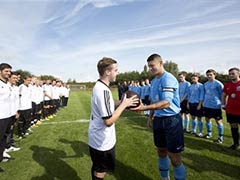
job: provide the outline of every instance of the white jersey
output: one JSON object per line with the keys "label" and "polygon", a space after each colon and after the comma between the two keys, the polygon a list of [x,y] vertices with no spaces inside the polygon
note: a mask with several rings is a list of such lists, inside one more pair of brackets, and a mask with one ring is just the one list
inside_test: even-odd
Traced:
{"label": "white jersey", "polygon": [[[52,85],[49,85],[45,84],[44,86],[43,84],[43,92],[47,94],[52,98]],[[50,98],[48,96],[44,95],[44,100],[50,100]]]}
{"label": "white jersey", "polygon": [[52,90],[52,98],[56,100],[60,99],[60,87],[54,86],[52,88],[53,92]]}
{"label": "white jersey", "polygon": [[109,127],[106,126],[104,120],[111,117],[113,112],[114,112],[114,102],[111,91],[110,90],[108,86],[99,80],[98,80],[93,89],[91,100],[91,116],[90,120],[88,133],[89,141],[89,146],[90,146],[95,149],[102,151],[106,151],[112,149],[115,145],[116,141],[115,124]]}
{"label": "white jersey", "polygon": [[38,99],[38,93],[37,95],[38,91],[38,87],[35,85],[29,85],[31,90],[31,101],[37,104],[39,103],[37,103]]}
{"label": "white jersey", "polygon": [[11,106],[11,114],[12,116],[16,115],[17,111],[18,111],[20,106],[19,105],[20,101],[19,100],[19,87],[14,85],[11,86],[10,84],[11,92],[10,100]]}
{"label": "white jersey", "polygon": [[22,83],[19,87],[20,102],[20,106],[19,109],[22,110],[27,110],[32,108],[31,93],[31,89],[30,87],[23,84]]}
{"label": "white jersey", "polygon": [[9,83],[3,82],[1,79],[0,81],[0,119],[3,119],[8,118],[12,116],[11,111],[11,102],[10,104],[11,89]]}

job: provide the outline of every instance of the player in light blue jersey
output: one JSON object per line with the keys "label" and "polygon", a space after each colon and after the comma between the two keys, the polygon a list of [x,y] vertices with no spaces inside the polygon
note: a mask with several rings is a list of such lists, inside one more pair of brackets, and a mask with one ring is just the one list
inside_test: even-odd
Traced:
{"label": "player in light blue jersey", "polygon": [[151,110],[148,122],[149,127],[153,128],[154,143],[157,148],[159,158],[158,163],[160,174],[162,180],[169,180],[169,157],[174,168],[173,167],[174,178],[178,180],[186,180],[186,171],[181,159],[181,153],[184,149],[184,140],[182,123],[182,119],[180,114],[180,110],[179,87],[177,79],[170,73],[165,71],[163,65],[163,61],[160,55],[156,54],[152,54],[147,60],[150,72],[156,77],[151,81],[151,90],[150,94],[151,100],[151,104],[144,106],[141,102],[141,105],[136,108],[133,108],[130,110],[139,111]]}
{"label": "player in light blue jersey", "polygon": [[206,136],[205,136],[207,139],[212,137],[212,127],[211,118],[214,118],[217,124],[218,132],[218,139],[214,142],[218,143],[222,143],[224,141],[223,140],[224,127],[222,119],[221,101],[223,86],[223,84],[219,81],[215,79],[216,75],[216,71],[212,69],[210,69],[206,71],[206,75],[208,79],[208,80],[204,85],[204,92],[205,92],[203,104],[204,111],[204,115],[206,120],[206,124],[207,132]]}
{"label": "player in light blue jersey", "polygon": [[188,90],[191,84],[189,83],[191,82],[186,81],[185,76],[186,78],[186,74],[185,72],[181,72],[178,74],[179,84],[179,93],[180,99],[181,113],[183,121],[183,127],[186,132],[189,132],[189,114],[188,116],[189,110],[187,109],[187,105],[188,99],[187,101]]}
{"label": "player in light blue jersey", "polygon": [[[202,105],[204,94],[203,84],[198,82],[199,78],[197,74],[193,74],[191,77],[192,83],[190,87],[189,86],[188,97],[188,102],[187,106],[190,112],[192,121],[192,130],[191,134],[195,134],[197,136],[201,137],[203,136],[202,131],[203,126],[202,117],[203,116]],[[198,126],[198,134],[197,131],[197,124]]]}

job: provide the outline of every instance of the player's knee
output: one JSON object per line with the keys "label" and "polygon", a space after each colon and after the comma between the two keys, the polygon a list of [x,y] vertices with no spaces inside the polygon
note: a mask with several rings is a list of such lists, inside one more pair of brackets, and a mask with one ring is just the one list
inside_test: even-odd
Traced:
{"label": "player's knee", "polygon": [[169,153],[169,156],[171,160],[172,165],[175,167],[179,166],[182,162],[180,153]]}
{"label": "player's knee", "polygon": [[157,150],[158,156],[163,158],[167,156],[168,154],[167,149],[165,148],[157,148]]}

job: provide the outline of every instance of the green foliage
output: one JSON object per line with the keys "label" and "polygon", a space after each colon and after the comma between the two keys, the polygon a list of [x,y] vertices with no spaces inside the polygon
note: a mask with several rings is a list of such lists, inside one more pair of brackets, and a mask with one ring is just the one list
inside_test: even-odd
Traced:
{"label": "green foliage", "polygon": [[50,75],[41,75],[40,78],[42,80],[51,80],[51,81],[56,79],[54,76]]}
{"label": "green foliage", "polygon": [[177,77],[179,72],[178,65],[170,60],[171,61],[165,61],[163,65],[165,70],[171,73],[176,77]]}
{"label": "green foliage", "polygon": [[32,76],[32,75],[29,71],[25,71],[25,70],[20,69],[15,71],[18,73],[19,73],[20,77],[20,79],[18,83],[18,84],[22,84],[24,82],[24,78],[28,76]]}

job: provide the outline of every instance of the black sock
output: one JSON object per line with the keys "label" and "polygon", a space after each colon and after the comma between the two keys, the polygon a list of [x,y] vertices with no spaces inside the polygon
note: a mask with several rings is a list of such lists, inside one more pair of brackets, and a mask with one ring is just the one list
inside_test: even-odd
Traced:
{"label": "black sock", "polygon": [[239,131],[238,133],[239,129],[240,128],[231,128],[232,136],[234,144],[235,145],[239,145]]}

